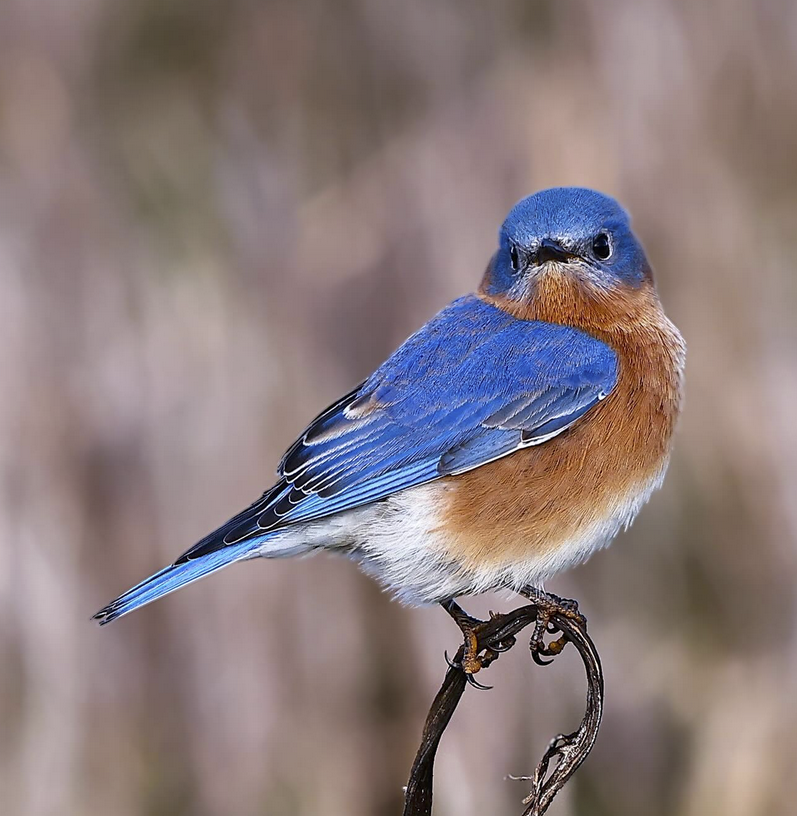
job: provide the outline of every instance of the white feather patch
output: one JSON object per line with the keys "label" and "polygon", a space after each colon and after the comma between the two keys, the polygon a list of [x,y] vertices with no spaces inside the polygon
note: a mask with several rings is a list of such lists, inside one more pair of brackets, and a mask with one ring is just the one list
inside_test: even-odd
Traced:
{"label": "white feather patch", "polygon": [[494,562],[482,569],[466,569],[450,557],[440,510],[446,505],[445,481],[438,481],[403,491],[379,502],[314,521],[285,528],[267,539],[257,554],[263,557],[278,557],[323,549],[341,551],[356,561],[403,602],[415,605],[434,603],[447,598],[496,590],[539,586],[555,574],[585,561],[597,550],[608,545],[620,530],[631,523],[652,492],[662,483],[666,463],[658,474],[616,501],[603,518],[584,528],[579,535],[544,553],[534,554],[520,561]]}

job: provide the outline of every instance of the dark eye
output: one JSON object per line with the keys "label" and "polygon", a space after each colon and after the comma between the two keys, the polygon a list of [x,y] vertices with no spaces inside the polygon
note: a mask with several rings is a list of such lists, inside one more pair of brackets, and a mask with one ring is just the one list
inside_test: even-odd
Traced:
{"label": "dark eye", "polygon": [[595,256],[600,260],[606,261],[612,254],[612,242],[609,234],[605,232],[599,232],[593,240],[592,249]]}
{"label": "dark eye", "polygon": [[517,248],[514,244],[510,244],[510,260],[512,268],[515,272],[519,271],[521,267],[521,261],[520,254]]}

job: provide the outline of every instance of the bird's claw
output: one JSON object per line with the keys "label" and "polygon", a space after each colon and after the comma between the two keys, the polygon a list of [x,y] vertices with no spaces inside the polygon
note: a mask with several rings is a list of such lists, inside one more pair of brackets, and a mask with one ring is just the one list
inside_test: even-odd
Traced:
{"label": "bird's claw", "polygon": [[474,688],[480,690],[490,690],[494,687],[486,685],[480,683],[474,679],[473,674],[466,672],[465,674],[467,683]]}
{"label": "bird's claw", "polygon": [[[537,618],[532,636],[529,645],[532,658],[537,665],[544,666],[549,665],[554,657],[562,652],[568,641],[567,637],[563,634],[546,644],[545,639],[545,634],[554,635],[562,631],[555,621],[557,616],[571,620],[584,628],[586,620],[579,610],[577,602],[535,590],[525,594],[531,599],[538,610]],[[543,657],[550,657],[550,660],[544,660]]]}
{"label": "bird's claw", "polygon": [[[493,641],[486,638],[484,644],[480,643],[480,636],[484,631],[483,627],[488,623],[472,617],[466,613],[452,600],[443,604],[444,608],[454,619],[464,635],[464,642],[456,658],[452,660],[445,653],[445,658],[449,667],[463,672],[469,685],[480,690],[486,690],[492,687],[480,683],[474,679],[474,675],[491,664],[502,653],[513,647],[516,643],[514,636],[506,636],[502,639]],[[490,622],[500,616],[490,611]]]}
{"label": "bird's claw", "polygon": [[489,666],[490,659],[486,662],[482,659],[476,658],[476,662],[471,662],[469,665],[472,670],[468,670],[462,662],[456,662],[449,658],[446,650],[443,655],[447,664],[451,669],[464,672],[468,685],[479,690],[489,690],[494,687],[482,684],[475,680],[473,675],[482,668]]}
{"label": "bird's claw", "polygon": [[[556,634],[562,630],[551,620],[550,613],[542,610],[537,620],[529,645],[532,659],[537,665],[546,666],[553,662],[553,658],[562,652],[568,641],[564,634],[546,644],[544,634]],[[550,660],[544,660],[543,657],[550,657]]]}
{"label": "bird's claw", "polygon": [[527,588],[520,593],[526,597],[540,610],[540,614],[546,614],[548,620],[557,615],[575,621],[583,628],[586,624],[586,619],[580,612],[577,601],[560,597],[551,593],[547,593],[535,588]]}
{"label": "bird's claw", "polygon": [[586,626],[586,619],[579,609],[578,602],[574,600],[562,598],[552,594],[548,594],[546,600],[548,601],[544,605],[550,617],[557,615],[567,618],[576,622],[582,626]]}

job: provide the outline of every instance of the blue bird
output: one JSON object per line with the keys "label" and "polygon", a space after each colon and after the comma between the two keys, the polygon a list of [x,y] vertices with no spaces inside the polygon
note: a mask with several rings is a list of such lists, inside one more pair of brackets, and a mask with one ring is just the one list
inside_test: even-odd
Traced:
{"label": "blue bird", "polygon": [[[623,209],[610,197],[584,188],[554,188],[524,198],[512,209],[500,230],[499,243],[477,292],[454,301],[409,339],[367,379],[315,418],[278,464],[277,481],[259,500],[205,537],[171,564],[117,598],[94,616],[102,625],[233,562],[259,557],[274,558],[330,549],[350,556],[402,600],[411,604],[442,603],[462,626],[466,623],[454,597],[506,588],[534,596],[548,577],[587,558],[630,523],[664,476],[681,399],[685,345],[662,310],[648,262]],[[468,671],[476,672],[480,664],[469,655]]]}

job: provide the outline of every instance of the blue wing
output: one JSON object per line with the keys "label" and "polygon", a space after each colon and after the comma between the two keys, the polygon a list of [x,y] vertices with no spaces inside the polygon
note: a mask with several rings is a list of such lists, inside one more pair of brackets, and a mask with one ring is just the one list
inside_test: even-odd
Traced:
{"label": "blue wing", "polygon": [[244,539],[263,536],[280,527],[328,515],[372,502],[404,489],[474,468],[528,446],[541,443],[566,429],[611,391],[617,380],[617,359],[613,350],[600,341],[574,328],[540,322],[518,320],[471,295],[455,301],[403,344],[369,379],[317,417],[283,457],[278,473],[280,481],[257,502],[193,547],[176,563],[185,562]]}

